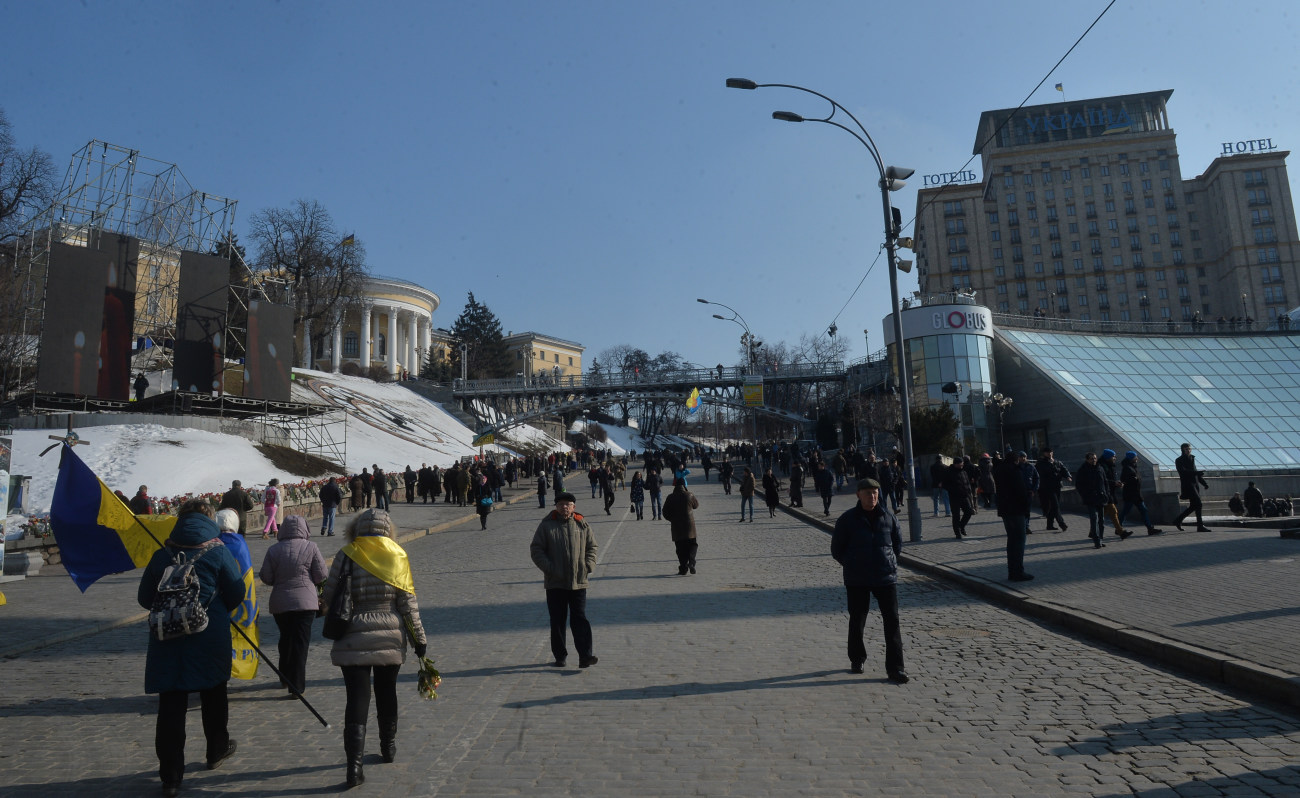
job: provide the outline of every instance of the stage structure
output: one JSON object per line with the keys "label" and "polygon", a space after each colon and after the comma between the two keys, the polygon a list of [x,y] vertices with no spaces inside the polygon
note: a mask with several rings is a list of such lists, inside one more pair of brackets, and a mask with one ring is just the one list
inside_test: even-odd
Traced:
{"label": "stage structure", "polygon": [[[217,415],[232,413],[240,397],[228,395],[226,380],[232,362],[243,362],[232,391],[251,403],[244,409],[284,428],[299,450],[333,459],[341,457],[343,444],[335,442],[330,431],[337,423],[289,403],[292,309],[271,302],[261,281],[230,246],[237,202],[193,188],[178,166],[144,156],[138,151],[94,139],[72,156],[57,198],[48,208],[30,213],[16,242],[8,248],[20,294],[16,323],[6,333],[21,343],[21,355],[5,365],[5,391],[9,412],[48,412],[56,407],[147,412],[168,404],[182,415],[198,404]],[[128,402],[132,377],[139,372],[171,374],[172,384],[161,402]]]}
{"label": "stage structure", "polygon": [[57,245],[95,249],[99,240],[134,240],[130,255],[117,265],[133,278],[134,310],[131,331],[133,369],[155,371],[172,368],[177,329],[182,252],[213,253],[231,235],[237,202],[192,188],[177,165],[151,159],[134,150],[94,140],[72,156],[60,193],[52,205],[32,216],[17,244],[17,263],[23,268],[22,334],[40,346],[50,325],[61,321],[48,316],[50,287],[50,265],[50,255]]}

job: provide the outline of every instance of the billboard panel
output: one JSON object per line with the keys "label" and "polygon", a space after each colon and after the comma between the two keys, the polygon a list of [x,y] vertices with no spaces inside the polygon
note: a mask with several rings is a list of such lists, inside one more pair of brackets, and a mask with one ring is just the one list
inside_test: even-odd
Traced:
{"label": "billboard panel", "polygon": [[250,301],[247,334],[247,349],[244,373],[244,397],[287,402],[290,398],[290,386],[293,346],[294,308],[284,305],[277,305],[259,300]]}
{"label": "billboard panel", "polygon": [[173,376],[175,390],[207,393],[221,390],[225,327],[229,281],[229,261],[222,257],[186,251],[181,253],[177,311],[177,329]]}
{"label": "billboard panel", "polygon": [[[109,280],[113,272],[111,256],[93,249],[59,243],[50,246],[43,331],[37,369],[37,391],[91,396],[97,394],[100,365],[99,356],[107,301],[112,295]],[[126,309],[115,305],[113,314],[120,318]],[[115,320],[112,326],[116,329],[120,322]]]}

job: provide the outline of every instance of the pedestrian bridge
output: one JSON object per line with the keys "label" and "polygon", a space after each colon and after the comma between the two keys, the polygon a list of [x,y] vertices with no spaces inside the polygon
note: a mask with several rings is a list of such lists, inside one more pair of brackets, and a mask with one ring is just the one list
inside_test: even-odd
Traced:
{"label": "pedestrian bridge", "polygon": [[[494,433],[547,416],[559,415],[616,403],[636,404],[674,402],[685,402],[692,389],[699,388],[701,403],[757,412],[793,423],[806,423],[824,384],[843,383],[846,378],[845,364],[839,361],[766,367],[761,374],[739,367],[691,368],[652,373],[599,372],[562,376],[543,373],[528,377],[487,380],[454,380],[452,387],[453,398],[477,421],[479,434]],[[762,404],[751,406],[745,402],[745,385],[762,385]]]}

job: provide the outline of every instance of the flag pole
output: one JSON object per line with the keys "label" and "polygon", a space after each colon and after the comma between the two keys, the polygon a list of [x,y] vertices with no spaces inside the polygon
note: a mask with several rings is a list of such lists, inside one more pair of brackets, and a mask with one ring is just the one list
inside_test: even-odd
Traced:
{"label": "flag pole", "polygon": [[[315,717],[326,729],[331,730],[331,726],[300,692],[294,688],[290,682],[278,668],[268,660],[265,654],[243,629],[237,624],[231,622],[231,625],[257,653],[263,663],[270,667],[293,694]],[[132,513],[133,519],[160,548],[164,548],[164,544],[157,538],[149,528],[140,521],[139,517]],[[115,495],[114,497],[121,503],[121,498]]]}

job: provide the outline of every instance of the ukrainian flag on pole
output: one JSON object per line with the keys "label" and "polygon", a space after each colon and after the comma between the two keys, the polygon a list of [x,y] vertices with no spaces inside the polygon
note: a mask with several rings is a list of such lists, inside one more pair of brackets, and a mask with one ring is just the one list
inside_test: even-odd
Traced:
{"label": "ukrainian flag on pole", "polygon": [[[168,539],[177,520],[176,516],[136,516],[75,453],[72,447],[65,445],[62,450],[59,472],[51,505],[50,522],[66,570],[82,592],[103,576],[130,571],[147,564],[162,541]],[[231,623],[244,629],[254,645],[257,641],[257,605],[251,559],[246,543],[238,534],[220,535],[241,567],[246,590],[245,600],[231,614]],[[232,653],[232,677],[252,679],[257,671],[257,654],[241,635],[234,634]]]}

